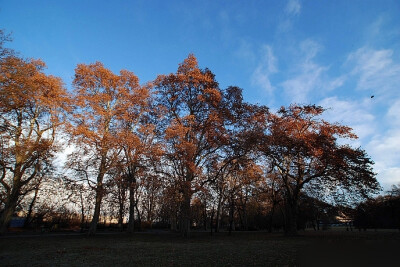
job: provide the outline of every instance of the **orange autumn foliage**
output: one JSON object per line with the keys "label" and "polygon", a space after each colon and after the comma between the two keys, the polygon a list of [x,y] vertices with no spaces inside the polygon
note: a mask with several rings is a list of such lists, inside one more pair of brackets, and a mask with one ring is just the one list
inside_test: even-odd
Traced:
{"label": "orange autumn foliage", "polygon": [[69,108],[69,96],[63,86],[61,79],[44,73],[45,63],[40,60],[27,60],[10,55],[0,60],[0,142],[1,152],[0,165],[1,171],[0,184],[2,188],[0,197],[4,207],[0,219],[0,232],[4,232],[10,219],[14,212],[18,201],[30,190],[30,185],[46,173],[50,171],[54,154],[57,150],[55,143],[56,133],[64,123],[65,113]]}
{"label": "orange autumn foliage", "polygon": [[79,64],[75,71],[75,78],[73,82],[75,89],[75,107],[73,121],[70,130],[77,150],[70,156],[69,166],[79,174],[95,182],[96,199],[95,209],[89,234],[95,234],[100,212],[100,207],[104,191],[104,178],[111,169],[117,165],[122,151],[121,142],[128,145],[136,146],[139,142],[137,137],[131,134],[129,126],[133,128],[147,108],[150,95],[149,88],[140,86],[137,76],[131,72],[122,70],[118,76],[104,67],[102,63],[98,62],[89,65]]}

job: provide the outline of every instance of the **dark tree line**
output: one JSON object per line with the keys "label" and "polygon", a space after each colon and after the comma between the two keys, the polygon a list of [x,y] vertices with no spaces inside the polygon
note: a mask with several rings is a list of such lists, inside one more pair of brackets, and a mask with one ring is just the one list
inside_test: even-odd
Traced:
{"label": "dark tree line", "polygon": [[391,190],[384,195],[361,203],[357,206],[354,212],[354,226],[360,230],[373,229],[383,228],[394,229],[400,229],[400,186],[393,185]]}

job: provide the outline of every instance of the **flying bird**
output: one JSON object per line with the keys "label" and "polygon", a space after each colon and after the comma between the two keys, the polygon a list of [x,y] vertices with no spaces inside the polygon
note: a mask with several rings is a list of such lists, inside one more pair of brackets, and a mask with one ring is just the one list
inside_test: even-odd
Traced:
{"label": "flying bird", "polygon": [[372,98],[370,99],[374,98],[374,96],[373,94],[370,98]]}

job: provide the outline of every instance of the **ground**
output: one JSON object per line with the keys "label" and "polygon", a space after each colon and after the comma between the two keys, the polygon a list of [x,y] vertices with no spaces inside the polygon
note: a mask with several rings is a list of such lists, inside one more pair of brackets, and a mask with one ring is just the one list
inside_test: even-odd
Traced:
{"label": "ground", "polygon": [[396,266],[400,260],[398,253],[400,242],[400,231],[382,231],[384,230],[362,232],[332,231],[310,231],[300,232],[300,236],[292,237],[286,237],[279,233],[253,232],[235,232],[230,236],[226,233],[220,233],[212,235],[204,232],[193,233],[191,237],[186,239],[170,232],[147,233],[136,233],[130,236],[124,233],[101,233],[93,237],[80,234],[67,233],[23,234],[11,234],[0,237],[0,266]]}

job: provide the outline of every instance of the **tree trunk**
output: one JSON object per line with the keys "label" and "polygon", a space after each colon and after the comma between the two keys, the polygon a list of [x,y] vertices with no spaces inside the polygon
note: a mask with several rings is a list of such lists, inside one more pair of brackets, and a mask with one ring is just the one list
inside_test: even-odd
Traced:
{"label": "tree trunk", "polygon": [[21,183],[22,174],[21,171],[21,164],[18,163],[19,161],[17,156],[17,162],[15,165],[15,170],[13,180],[13,184],[10,195],[6,198],[4,209],[0,215],[0,234],[7,232],[9,224],[15,211],[18,201],[19,195],[20,197]]}
{"label": "tree trunk", "polygon": [[122,230],[123,232],[123,223],[124,211],[126,199],[126,192],[125,183],[121,182],[118,186],[118,202],[119,206],[118,213],[118,226],[121,232]]}
{"label": "tree trunk", "polygon": [[220,197],[219,195],[217,208],[216,215],[216,222],[215,231],[216,233],[219,232],[220,228],[220,217],[222,201],[222,194]]}
{"label": "tree trunk", "polygon": [[83,232],[85,225],[85,214],[84,203],[82,191],[80,193],[81,209],[81,232]]}
{"label": "tree trunk", "polygon": [[99,220],[101,204],[103,195],[103,183],[104,171],[102,167],[101,170],[97,178],[96,191],[95,203],[95,207],[93,216],[88,233],[88,235],[95,235],[97,229],[97,225]]}
{"label": "tree trunk", "polygon": [[247,210],[246,203],[244,203],[243,206],[243,229],[246,231],[248,231],[248,221]]}
{"label": "tree trunk", "polygon": [[203,216],[204,230],[207,231],[207,208],[206,201],[204,205]]}
{"label": "tree trunk", "polygon": [[238,216],[240,223],[240,229],[242,230],[244,229],[243,224],[244,226],[243,218],[243,214],[242,209],[238,204],[237,210]]}
{"label": "tree trunk", "polygon": [[269,230],[268,230],[270,234],[272,232],[273,224],[273,218],[275,211],[276,201],[273,201],[271,210],[270,215],[269,226]]}
{"label": "tree trunk", "polygon": [[18,200],[19,195],[18,190],[13,189],[12,192],[7,200],[5,204],[4,210],[2,212],[0,218],[0,234],[6,233],[10,222],[15,211],[15,210]]}
{"label": "tree trunk", "polygon": [[213,222],[215,210],[213,205],[210,217],[210,233],[212,236],[213,232]]}
{"label": "tree trunk", "polygon": [[185,188],[184,197],[184,198],[181,204],[181,210],[180,227],[180,231],[183,237],[189,237],[190,233],[191,212],[190,207],[191,195],[189,189],[191,188]]}
{"label": "tree trunk", "polygon": [[135,207],[137,212],[138,224],[138,231],[141,231],[142,229],[142,216],[139,210],[138,205],[138,201],[135,201]]}
{"label": "tree trunk", "polygon": [[191,219],[191,202],[192,194],[191,183],[194,177],[193,173],[189,167],[186,168],[186,173],[185,180],[182,187],[183,201],[181,202],[180,213],[180,224],[179,226],[181,234],[184,237],[189,237],[190,233]]}
{"label": "tree trunk", "polygon": [[123,203],[120,203],[119,206],[118,222],[118,226],[122,232],[123,229],[123,205],[124,207]]}
{"label": "tree trunk", "polygon": [[234,211],[234,199],[232,194],[231,196],[230,203],[229,220],[229,235],[230,235],[233,229],[233,225]]}
{"label": "tree trunk", "polygon": [[25,222],[24,223],[24,227],[26,228],[30,225],[31,219],[32,214],[34,205],[36,201],[39,190],[39,186],[38,184],[35,188],[34,197],[33,197],[28,209],[28,211]]}
{"label": "tree trunk", "polygon": [[130,202],[129,211],[129,219],[128,223],[127,232],[132,234],[134,231],[134,219],[135,201],[135,194],[134,196],[135,188],[135,183],[132,181],[131,181],[129,189],[129,204]]}
{"label": "tree trunk", "polygon": [[171,215],[170,220],[171,227],[171,231],[177,231],[177,219],[176,212],[173,212],[175,213]]}
{"label": "tree trunk", "polygon": [[297,201],[295,200],[287,200],[285,204],[285,234],[289,236],[293,236],[297,235]]}

